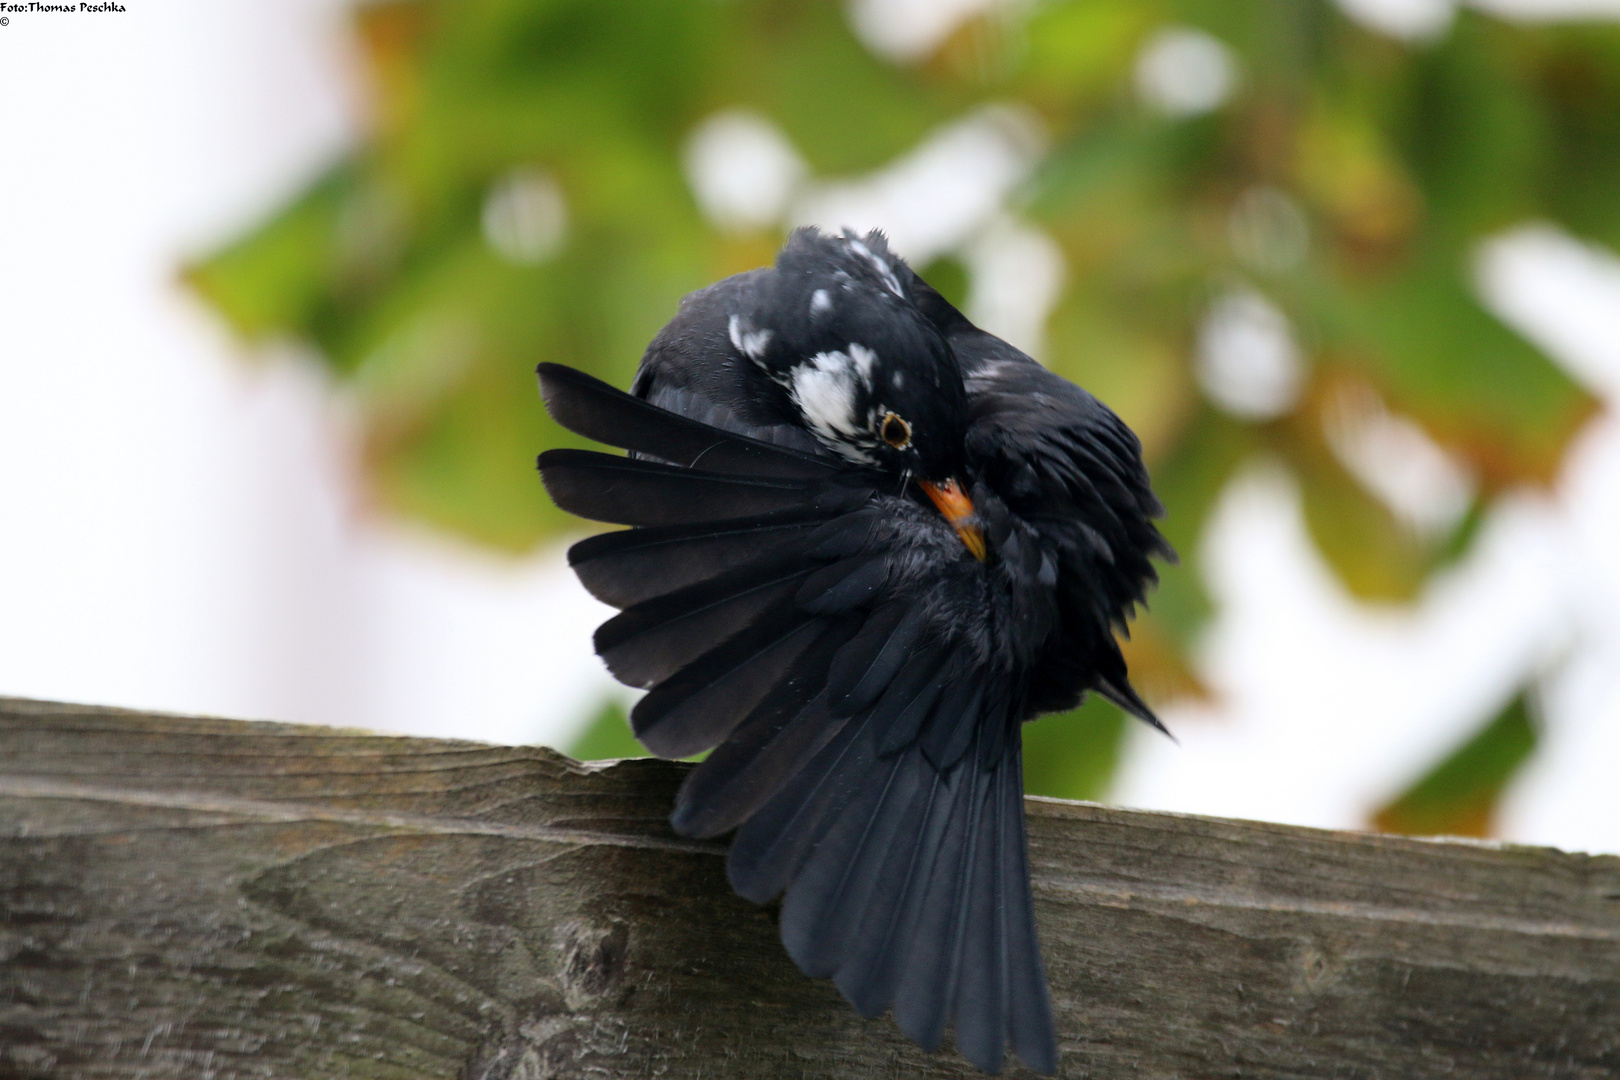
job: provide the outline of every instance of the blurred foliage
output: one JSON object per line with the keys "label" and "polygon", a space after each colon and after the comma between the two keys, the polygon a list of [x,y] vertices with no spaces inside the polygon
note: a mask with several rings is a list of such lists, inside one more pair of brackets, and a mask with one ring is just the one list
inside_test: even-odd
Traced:
{"label": "blurred foliage", "polygon": [[1381,830],[1417,835],[1490,836],[1496,810],[1504,786],[1535,749],[1537,737],[1526,693],[1520,693],[1498,714],[1402,794],[1374,814],[1372,821]]}
{"label": "blurred foliage", "polygon": [[627,711],[619,701],[608,701],[585,726],[580,734],[568,748],[568,753],[580,761],[598,761],[648,756],[632,733]]}
{"label": "blurred foliage", "polygon": [[[188,280],[249,340],[288,336],[311,343],[360,402],[369,470],[380,498],[394,510],[503,549],[523,551],[574,526],[545,500],[529,465],[537,448],[578,442],[547,419],[531,384],[536,360],[564,361],[626,385],[644,346],[687,291],[769,260],[785,228],[724,232],[705,222],[681,169],[683,140],[720,108],[747,107],[775,122],[818,178],[856,176],[879,168],[986,101],[1017,103],[1045,124],[1050,148],[1010,209],[1059,242],[1069,285],[1048,322],[1047,362],[1112,404],[1141,435],[1183,565],[1169,571],[1130,647],[1132,670],[1152,698],[1202,693],[1186,657],[1211,608],[1196,573],[1204,525],[1231,475],[1259,455],[1282,463],[1298,481],[1309,529],[1348,590],[1364,599],[1409,600],[1436,568],[1464,551],[1483,510],[1504,489],[1547,484],[1594,402],[1561,371],[1482,308],[1471,281],[1481,239],[1529,219],[1552,220],[1580,236],[1620,246],[1620,28],[1507,24],[1464,9],[1441,40],[1407,45],[1360,27],[1326,0],[1054,0],[1002,7],[966,23],[928,57],[904,64],[878,57],[854,37],[843,6],[820,0],[643,0],[631,6],[580,0],[395,0],[356,8],[370,102],[370,127],[354,151],[236,243],[188,268]],[[1418,425],[1465,467],[1478,486],[1473,512],[1438,535],[1418,532],[1347,470],[1330,437],[1334,405],[1344,393],[1369,394]],[[1286,315],[1306,360],[1298,401],[1267,420],[1228,415],[1204,398],[1196,374],[1198,328],[1213,299],[1235,287],[1257,290]],[[1171,26],[1192,27],[1223,43],[1235,71],[1234,91],[1213,110],[1176,116],[1143,101],[1134,71],[1145,44]],[[566,205],[566,234],[550,257],[512,260],[484,238],[492,192],[523,168],[552,177]],[[1043,747],[1031,790],[1099,793],[1091,759],[1113,761],[1117,739],[1097,712],[1030,730]],[[927,269],[954,293],[966,288],[963,264],[948,256]]]}
{"label": "blurred foliage", "polygon": [[[600,761],[649,756],[632,733],[628,712],[618,700],[608,700],[589,721],[566,749],[569,754],[580,761]],[[702,761],[707,755],[707,751],[682,759],[688,761]]]}
{"label": "blurred foliage", "polygon": [[1091,696],[1076,710],[1042,717],[1023,726],[1025,786],[1029,793],[1061,798],[1099,800],[1105,798],[1123,750],[1128,719],[1120,709],[1099,697]]}

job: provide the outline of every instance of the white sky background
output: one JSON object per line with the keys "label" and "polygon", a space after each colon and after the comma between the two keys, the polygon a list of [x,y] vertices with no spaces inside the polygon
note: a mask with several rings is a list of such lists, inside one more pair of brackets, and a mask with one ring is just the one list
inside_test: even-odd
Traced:
{"label": "white sky background", "polygon": [[252,360],[174,279],[180,261],[231,235],[290,194],[352,137],[356,113],[341,0],[126,0],[124,15],[13,16],[0,40],[0,286],[0,693],[518,742],[555,737],[613,686],[591,653],[588,630],[604,611],[553,557],[512,563],[375,519],[356,487],[343,409],[310,363],[289,354]]}
{"label": "white sky background", "polygon": [[[0,40],[0,350],[0,693],[506,741],[564,741],[612,684],[590,653],[589,633],[606,611],[582,592],[555,553],[507,562],[371,515],[356,484],[344,406],[305,359],[285,351],[253,361],[173,278],[180,260],[235,232],[294,190],[353,136],[358,107],[345,52],[343,0],[125,0],[124,15],[13,16]],[[1552,500],[1520,499],[1495,516],[1474,554],[1412,610],[1372,610],[1349,602],[1312,551],[1285,483],[1261,471],[1229,496],[1207,554],[1224,610],[1204,653],[1209,678],[1224,694],[1219,711],[1172,710],[1181,747],[1142,734],[1116,796],[1126,804],[1348,827],[1448,747],[1531,668],[1549,670],[1544,748],[1509,802],[1509,838],[1620,852],[1620,543],[1620,423],[1610,418],[1585,433]],[[738,219],[890,224],[902,253],[958,252],[973,273],[972,314],[1033,349],[1044,304],[1062,286],[1062,257],[1046,237],[1000,212],[1000,198],[1038,152],[1040,134],[1017,112],[988,110],[945,129],[879,176],[834,182],[807,179],[791,148],[747,117],[714,130],[754,143],[772,203],[737,208]],[[1482,259],[1481,287],[1499,311],[1607,399],[1620,405],[1620,261],[1529,223]],[[875,49],[908,56],[982,0],[949,0],[940,19],[894,19],[924,0],[862,0],[855,23]],[[1410,37],[1441,31],[1452,6],[1439,0],[1342,0],[1361,17]],[[919,216],[910,189],[951,177],[951,204]],[[970,148],[979,188],[960,183],[960,148]],[[702,195],[702,155],[695,143],[687,164]],[[1480,7],[1528,9],[1533,0],[1494,0]],[[905,210],[916,224],[875,219]]]}

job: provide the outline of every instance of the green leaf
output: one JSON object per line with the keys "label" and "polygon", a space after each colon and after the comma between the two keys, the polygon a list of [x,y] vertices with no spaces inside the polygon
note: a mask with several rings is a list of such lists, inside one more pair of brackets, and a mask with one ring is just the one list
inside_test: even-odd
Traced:
{"label": "green leaf", "polygon": [[1543,212],[1578,233],[1620,248],[1620,151],[1620,26],[1600,25],[1541,27],[1535,32],[1534,65],[1527,75],[1536,88],[1544,126],[1543,153],[1535,164],[1535,184]]}
{"label": "green leaf", "polygon": [[564,748],[564,752],[577,760],[590,761],[648,757],[647,751],[636,740],[631,730],[627,712],[617,700],[607,701],[578,736]]}
{"label": "green leaf", "polygon": [[226,318],[237,333],[253,341],[279,334],[311,335],[347,299],[349,290],[338,287],[346,217],[355,195],[357,179],[354,167],[342,164],[326,173],[291,203],[253,231],[203,261],[185,267],[184,279]]}
{"label": "green leaf", "polygon": [[1531,756],[1537,743],[1537,726],[1532,719],[1527,690],[1519,692],[1505,708],[1426,773],[1417,783],[1372,815],[1371,824],[1382,831],[1415,835],[1489,836],[1493,832],[1495,811],[1505,788]]}
{"label": "green leaf", "polygon": [[1299,487],[1304,522],[1315,545],[1342,584],[1356,597],[1375,601],[1409,601],[1416,597],[1432,565],[1431,548],[1383,502],[1346,471],[1309,418],[1276,433],[1274,445],[1286,445]]}
{"label": "green leaf", "polygon": [[1100,800],[1105,797],[1118,765],[1128,718],[1116,706],[1093,694],[1076,710],[1047,716],[1023,725],[1025,789],[1027,794],[1070,799]]}
{"label": "green leaf", "polygon": [[960,259],[943,255],[918,271],[920,276],[946,300],[959,309],[965,307],[968,290],[968,272]]}
{"label": "green leaf", "polygon": [[1196,552],[1227,483],[1251,457],[1257,443],[1253,429],[1205,406],[1188,422],[1176,444],[1157,461],[1150,463],[1152,483],[1168,512],[1159,527],[1180,555],[1178,564],[1160,567],[1160,584],[1148,598],[1148,625],[1183,654],[1194,645],[1211,612],[1211,603],[1202,581]]}
{"label": "green leaf", "polygon": [[[580,761],[609,760],[652,757],[634,736],[627,711],[617,700],[608,700],[580,734],[563,749],[565,753]],[[696,762],[704,760],[709,752],[705,751],[680,760]]]}
{"label": "green leaf", "polygon": [[1342,334],[1335,342],[1335,356],[1361,371],[1395,409],[1417,420],[1438,442],[1461,455],[1492,492],[1527,483],[1546,485],[1553,480],[1568,443],[1597,409],[1596,403],[1574,380],[1480,306],[1469,281],[1468,260],[1474,253],[1441,246],[1418,254],[1403,270],[1362,289],[1348,290],[1339,298]]}

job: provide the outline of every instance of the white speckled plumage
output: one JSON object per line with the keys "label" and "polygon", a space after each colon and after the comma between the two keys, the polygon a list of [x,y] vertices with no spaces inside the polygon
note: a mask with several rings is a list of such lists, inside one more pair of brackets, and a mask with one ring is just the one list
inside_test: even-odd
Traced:
{"label": "white speckled plumage", "polygon": [[848,351],[829,351],[816,354],[805,363],[790,368],[784,384],[796,406],[810,427],[826,445],[848,458],[866,464],[873,464],[876,459],[863,446],[870,441],[871,420],[859,411],[858,402],[862,389],[870,391],[870,370],[875,354],[853,342]]}
{"label": "white speckled plumage", "polygon": [[734,314],[730,316],[728,327],[730,339],[734,347],[752,359],[757,361],[763,357],[773,335],[771,329],[752,329],[740,315]]}

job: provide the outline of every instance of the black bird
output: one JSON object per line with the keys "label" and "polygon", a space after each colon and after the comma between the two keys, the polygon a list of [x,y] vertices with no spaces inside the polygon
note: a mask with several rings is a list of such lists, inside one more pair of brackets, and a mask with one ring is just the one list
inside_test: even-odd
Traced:
{"label": "black bird", "polygon": [[575,544],[568,557],[587,589],[622,612],[596,631],[595,646],[616,678],[649,691],[631,713],[635,734],[651,752],[671,759],[713,750],[683,783],[671,820],[678,833],[710,838],[734,831],[727,868],[736,891],[759,904],[783,895],[779,929],[788,952],[807,975],[830,978],[865,1017],[890,1009],[905,1034],[932,1051],[952,1024],[959,1050],[983,1071],[998,1072],[1008,1045],[1031,1068],[1055,1071],[1056,1044],[1032,908],[1025,839],[1020,723],[1073,705],[1092,690],[1163,730],[1133,689],[1114,636],[1156,577],[1149,558],[1174,556],[1150,520],[1160,514],[1132,431],[1099,401],[968,320],[889,251],[882,234],[831,236],[795,231],[772,267],[737,275],[691,295],[648,348],[629,395],[563,365],[539,367],[544,402],[561,425],[631,455],[552,449],[539,457],[545,484],[559,506],[588,519],[632,526]]}

